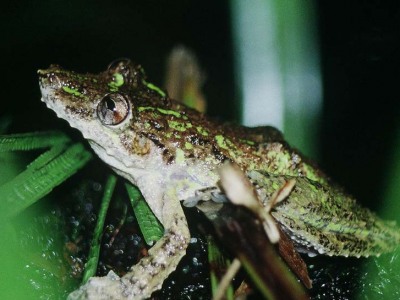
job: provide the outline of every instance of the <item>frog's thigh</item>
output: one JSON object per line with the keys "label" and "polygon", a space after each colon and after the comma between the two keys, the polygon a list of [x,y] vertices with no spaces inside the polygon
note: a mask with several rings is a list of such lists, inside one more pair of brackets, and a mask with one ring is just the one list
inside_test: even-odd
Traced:
{"label": "frog's thigh", "polygon": [[121,278],[111,272],[105,277],[93,277],[88,282],[78,290],[70,294],[69,299],[142,299],[150,297],[153,292],[161,288],[164,281],[175,269],[181,259],[185,254],[190,237],[186,219],[179,201],[176,198],[164,197],[162,213],[163,224],[165,229],[165,234],[149,251],[149,255],[141,259],[137,265],[133,266],[127,274]]}

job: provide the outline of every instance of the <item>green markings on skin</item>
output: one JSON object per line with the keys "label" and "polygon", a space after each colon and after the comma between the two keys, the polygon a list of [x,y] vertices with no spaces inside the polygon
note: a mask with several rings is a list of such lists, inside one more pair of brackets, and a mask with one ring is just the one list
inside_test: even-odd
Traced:
{"label": "green markings on skin", "polygon": [[[276,174],[284,174],[297,176],[297,173],[293,173],[292,168],[293,163],[292,159],[291,154],[286,151],[269,151],[267,154],[267,158],[274,163],[275,168],[271,171]],[[303,162],[301,167],[303,172],[303,175],[309,179],[318,182],[322,184],[326,184],[327,183],[325,179],[317,174],[317,172],[310,166]]]}
{"label": "green markings on skin", "polygon": [[193,145],[191,143],[187,142],[185,142],[185,148],[188,150],[193,149]]}
{"label": "green markings on skin", "polygon": [[234,150],[238,155],[242,155],[243,153],[243,151],[238,149],[237,146],[229,139],[225,139],[226,143],[230,149],[234,149]]}
{"label": "green markings on skin", "polygon": [[152,107],[138,107],[138,112],[142,112],[148,110],[153,110],[156,108]]}
{"label": "green markings on skin", "polygon": [[138,111],[139,113],[145,111],[152,111],[152,116],[151,114],[152,119],[158,119],[160,116],[161,115],[157,113],[159,112],[156,112],[154,107],[138,107]]}
{"label": "green markings on skin", "polygon": [[243,151],[242,151],[236,147],[236,145],[231,141],[223,136],[221,135],[216,135],[215,138],[216,141],[218,146],[223,149],[228,150],[229,154],[232,158],[237,158],[243,155]]}
{"label": "green markings on skin", "polygon": [[184,132],[185,131],[190,128],[192,128],[192,124],[188,122],[184,123],[179,122],[175,121],[167,120],[169,127],[178,131]]}
{"label": "green markings on skin", "polygon": [[[148,107],[138,107],[138,112],[151,111],[153,111],[153,118],[156,119],[161,115],[157,114],[160,113],[164,115],[169,115],[173,116],[177,118],[182,118],[186,121],[187,117],[176,111],[172,110],[163,109],[163,108],[147,106]],[[181,122],[173,120],[167,120],[169,127],[175,130],[182,132],[186,131],[188,129],[193,127],[193,125],[189,122]],[[204,135],[208,135],[208,132],[201,127],[199,127],[201,126],[197,127],[197,131]],[[172,134],[165,134],[168,138],[172,136]],[[175,135],[176,138],[178,138],[178,135]],[[147,126],[149,125],[144,125]]]}
{"label": "green markings on skin", "polygon": [[83,97],[84,96],[81,92],[80,93],[77,89],[66,86],[64,86],[62,87],[63,91],[64,91],[69,94],[79,97]]}
{"label": "green markings on skin", "polygon": [[149,83],[144,80],[143,79],[143,84],[144,84],[150,89],[158,93],[160,96],[165,97],[166,95],[166,93],[158,87],[155,85],[151,83]]}
{"label": "green markings on skin", "polygon": [[271,186],[271,187],[274,191],[279,190],[282,186],[282,184],[281,183],[276,181],[272,181]]}
{"label": "green markings on skin", "polygon": [[178,118],[182,117],[180,116],[182,115],[178,112],[171,110],[166,110],[161,108],[157,108],[158,111],[163,114],[172,115],[177,117]]}
{"label": "green markings on skin", "polygon": [[[138,111],[141,112],[149,110],[152,111],[156,110],[161,113],[165,115],[172,115],[178,118],[181,118],[182,116],[179,112],[172,110],[167,110],[162,108],[150,107],[138,107]],[[187,117],[185,116],[182,117],[185,119],[187,119]]]}
{"label": "green markings on skin", "polygon": [[197,126],[196,129],[200,134],[204,136],[208,136],[209,134],[210,133],[201,126]]}
{"label": "green markings on skin", "polygon": [[324,181],[324,178],[320,176],[318,176],[313,168],[305,163],[303,163],[303,167],[304,175],[308,178],[312,180],[320,183],[325,184],[327,183],[325,179]]}
{"label": "green markings on skin", "polygon": [[287,171],[288,170],[290,170],[289,166],[291,165],[290,160],[290,156],[286,151],[284,152],[271,151],[267,153],[267,158],[274,162],[274,164],[276,168],[273,173],[281,174]]}
{"label": "green markings on skin", "polygon": [[185,123],[182,123],[174,121],[168,121],[168,125],[172,128],[179,131],[183,131],[182,132],[186,130],[186,128],[184,124]]}
{"label": "green markings on skin", "polygon": [[215,138],[216,141],[219,146],[220,147],[227,150],[234,150],[239,153],[242,154],[243,152],[237,148],[237,146],[229,139],[228,139],[221,135],[216,135]]}
{"label": "green markings on skin", "polygon": [[115,75],[113,76],[115,80],[115,85],[118,86],[118,87],[123,85],[124,83],[124,79],[123,75],[119,74],[121,73],[115,73],[117,74],[113,74]]}
{"label": "green markings on skin", "polygon": [[215,139],[219,147],[224,149],[229,150],[229,149],[225,141],[225,137],[221,135],[217,135],[216,134]]}
{"label": "green markings on skin", "polygon": [[166,138],[170,138],[173,137],[177,139],[181,139],[182,137],[182,136],[174,132],[167,132],[164,134]]}
{"label": "green markings on skin", "polygon": [[255,144],[255,142],[250,140],[242,139],[240,139],[240,142],[247,144],[251,146],[254,146]]}
{"label": "green markings on skin", "polygon": [[108,85],[110,87],[110,91],[112,91],[114,92],[118,91],[119,87],[123,85],[124,83],[124,79],[123,75],[119,73],[115,73],[113,76],[113,81],[109,82]]}

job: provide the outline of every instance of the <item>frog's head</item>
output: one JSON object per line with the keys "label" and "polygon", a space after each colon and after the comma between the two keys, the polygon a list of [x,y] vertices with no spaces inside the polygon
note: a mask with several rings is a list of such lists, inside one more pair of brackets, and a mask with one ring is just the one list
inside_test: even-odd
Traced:
{"label": "frog's head", "polygon": [[[138,167],[138,160],[143,164],[143,157],[150,154],[152,150],[147,137],[141,133],[145,130],[143,122],[138,122],[138,105],[154,106],[154,102],[161,103],[165,96],[162,91],[145,81],[144,75],[141,66],[133,65],[127,58],[111,63],[105,72],[98,74],[80,74],[65,70],[53,64],[49,69],[38,71],[42,96],[42,100],[61,118],[67,120],[72,127],[77,128],[90,143],[92,147],[102,159],[116,169],[122,169],[117,164],[122,162],[125,166]],[[132,160],[136,156],[140,159]]]}
{"label": "frog's head", "polygon": [[111,127],[122,127],[128,123],[130,117],[131,109],[130,97],[137,86],[142,74],[140,67],[135,67],[128,59],[122,59],[114,62],[110,64],[106,71],[99,74],[80,74],[70,71],[65,70],[56,65],[51,65],[49,69],[38,71],[42,95],[42,99],[48,107],[55,111],[59,117],[67,120],[71,126],[80,130],[86,138],[90,138],[90,133],[85,130],[89,124],[93,123],[94,128],[100,124]]}

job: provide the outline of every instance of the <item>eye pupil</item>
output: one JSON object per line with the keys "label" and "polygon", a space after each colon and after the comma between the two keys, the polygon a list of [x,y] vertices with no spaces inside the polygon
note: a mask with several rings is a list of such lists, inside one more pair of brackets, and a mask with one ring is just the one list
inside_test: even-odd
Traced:
{"label": "eye pupil", "polygon": [[115,107],[116,107],[115,102],[111,99],[109,95],[104,98],[105,106],[108,110],[114,111]]}
{"label": "eye pupil", "polygon": [[124,94],[116,93],[112,93],[104,96],[100,101],[97,107],[97,115],[100,121],[105,125],[117,125],[121,123],[121,122],[125,120],[129,113],[129,107],[128,96]]}

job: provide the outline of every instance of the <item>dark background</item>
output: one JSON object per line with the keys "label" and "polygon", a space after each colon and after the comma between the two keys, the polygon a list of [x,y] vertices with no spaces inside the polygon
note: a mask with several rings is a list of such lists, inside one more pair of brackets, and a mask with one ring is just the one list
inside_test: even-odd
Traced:
{"label": "dark background", "polygon": [[[236,115],[234,106],[235,100],[229,1],[102,1],[60,0],[30,1],[6,1],[1,10],[1,66],[2,74],[0,115],[9,114],[14,119],[9,132],[23,132],[59,128],[71,132],[66,123],[59,120],[40,101],[36,70],[56,63],[73,70],[84,72],[97,72],[103,70],[109,62],[118,57],[129,57],[143,65],[151,81],[157,84],[162,84],[166,57],[174,45],[183,44],[193,49],[207,75],[204,92],[208,100],[209,114],[226,119],[234,119]],[[324,90],[324,103],[320,136],[320,164],[327,173],[368,206],[378,208],[395,137],[399,135],[399,69],[400,11],[398,1],[322,1],[317,1],[317,11]]]}

